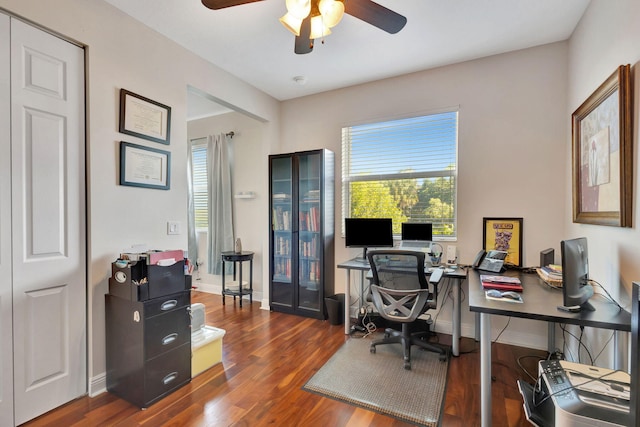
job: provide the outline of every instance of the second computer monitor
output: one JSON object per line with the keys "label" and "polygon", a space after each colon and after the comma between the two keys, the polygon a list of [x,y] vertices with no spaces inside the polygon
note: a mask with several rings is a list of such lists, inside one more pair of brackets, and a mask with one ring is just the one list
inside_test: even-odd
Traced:
{"label": "second computer monitor", "polygon": [[407,222],[401,224],[401,241],[432,241],[432,223],[411,223]]}

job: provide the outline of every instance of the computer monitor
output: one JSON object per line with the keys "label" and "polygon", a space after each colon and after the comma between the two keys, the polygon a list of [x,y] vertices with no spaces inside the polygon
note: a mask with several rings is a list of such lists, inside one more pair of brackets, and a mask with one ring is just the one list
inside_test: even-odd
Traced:
{"label": "computer monitor", "polygon": [[587,239],[584,237],[561,241],[563,306],[558,308],[569,311],[576,311],[585,310],[594,311],[595,309],[588,301],[594,293],[593,288],[589,282]]}
{"label": "computer monitor", "polygon": [[432,241],[432,223],[412,223],[406,222],[401,224],[401,241]]}
{"label": "computer monitor", "polygon": [[363,248],[363,260],[367,261],[366,253],[368,247],[393,247],[392,218],[345,218],[345,246],[352,248]]}

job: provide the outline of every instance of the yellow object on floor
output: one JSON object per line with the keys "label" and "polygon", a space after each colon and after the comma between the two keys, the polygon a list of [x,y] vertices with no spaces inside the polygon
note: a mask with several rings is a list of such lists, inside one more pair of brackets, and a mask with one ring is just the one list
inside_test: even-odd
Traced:
{"label": "yellow object on floor", "polygon": [[192,334],[191,342],[192,350],[192,378],[216,364],[222,362],[222,345],[223,337],[226,332],[225,330],[206,325],[198,331]]}

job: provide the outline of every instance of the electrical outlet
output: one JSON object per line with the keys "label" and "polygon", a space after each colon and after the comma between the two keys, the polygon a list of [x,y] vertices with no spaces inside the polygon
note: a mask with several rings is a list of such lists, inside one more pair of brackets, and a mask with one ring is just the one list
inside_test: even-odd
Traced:
{"label": "electrical outlet", "polygon": [[170,235],[177,235],[181,234],[181,229],[180,225],[181,225],[179,221],[168,221],[167,224],[167,234]]}

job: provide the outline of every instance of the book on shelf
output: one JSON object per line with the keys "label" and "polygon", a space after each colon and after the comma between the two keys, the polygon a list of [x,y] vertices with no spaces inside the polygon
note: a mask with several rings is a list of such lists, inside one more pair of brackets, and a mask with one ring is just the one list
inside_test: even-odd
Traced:
{"label": "book on shelf", "polygon": [[522,292],[523,288],[520,279],[516,277],[493,275],[480,275],[480,279],[482,284],[483,289],[495,289],[503,291],[511,290],[510,291]]}

